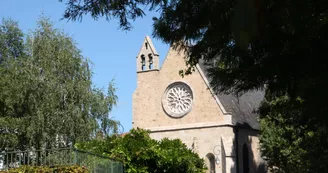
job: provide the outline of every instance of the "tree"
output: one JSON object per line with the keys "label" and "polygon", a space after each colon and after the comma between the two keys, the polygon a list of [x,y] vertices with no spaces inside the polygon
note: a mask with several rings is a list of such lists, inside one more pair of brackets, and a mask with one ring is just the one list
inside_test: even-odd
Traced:
{"label": "tree", "polygon": [[[20,56],[24,56],[24,49],[23,44],[24,44],[22,31],[18,28],[18,24],[11,20],[4,20],[2,25],[0,27],[0,67],[5,67],[8,65],[3,62],[11,59],[15,59]],[[12,133],[14,130],[19,128],[19,120],[9,122],[4,118],[0,118],[0,126],[7,127],[7,129],[1,131],[0,135],[1,139],[1,148],[5,145],[16,145],[18,142],[17,136]],[[4,107],[5,103],[1,98],[0,103],[0,111],[2,115],[5,111]],[[4,68],[0,68],[1,79],[0,80],[1,81],[6,77],[3,73]],[[0,87],[2,93],[7,89],[5,85],[4,86],[2,81]]]}
{"label": "tree", "polygon": [[287,96],[282,96],[274,99],[270,102],[266,101],[262,104],[260,111],[262,116],[261,121],[262,131],[261,138],[261,148],[263,155],[269,158],[268,163],[272,170],[272,172],[297,172],[301,173],[306,172],[326,172],[327,167],[324,163],[327,159],[327,150],[325,146],[327,145],[327,130],[325,127],[325,122],[318,122],[317,116],[307,117],[301,114],[304,108],[304,101],[299,98],[294,100]]}
{"label": "tree", "polygon": [[[131,29],[130,21],[145,15],[142,7],[150,6],[150,10],[159,10],[160,18],[154,20],[154,36],[186,52],[188,57],[187,68],[180,74],[191,74],[195,65],[201,58],[207,63],[212,85],[216,91],[223,92],[241,94],[250,90],[265,89],[265,100],[259,112],[262,120],[263,133],[261,140],[264,155],[269,161],[271,166],[280,166],[280,171],[297,172],[299,170],[287,165],[299,165],[303,172],[328,171],[328,152],[327,147],[328,141],[326,133],[328,124],[326,99],[328,95],[327,86],[328,68],[328,61],[326,57],[328,49],[328,21],[327,12],[328,2],[311,0],[307,1],[301,0],[282,1],[278,0],[208,0],[204,1],[188,0],[149,0],[133,1],[67,0],[67,8],[63,17],[74,20],[79,19],[89,12],[93,18],[103,17],[107,19],[118,18],[122,29]],[[285,147],[298,150],[293,142],[294,138],[295,135],[302,144],[300,149],[305,152],[298,153],[294,152],[284,153]],[[273,139],[277,144],[274,149],[270,147]],[[312,137],[306,136],[306,132],[315,133]],[[279,129],[274,127],[281,127],[281,132],[275,131]],[[275,101],[285,97],[282,102]],[[269,132],[277,134],[270,137]],[[320,156],[317,160],[313,159],[314,156]],[[294,155],[296,159],[289,160]],[[282,163],[284,159],[289,162]]]}
{"label": "tree", "polygon": [[159,141],[150,138],[148,131],[141,129],[132,129],[129,133],[124,136],[119,136],[115,135],[109,136],[102,140],[94,140],[76,144],[76,148],[106,156],[118,161],[123,162],[128,173],[144,173],[159,172],[182,173],[202,173],[205,169],[204,162],[201,158],[178,139],[171,140],[166,138]]}
{"label": "tree", "polygon": [[18,23],[11,20],[3,20],[2,23],[3,23],[0,28],[0,63],[6,59],[11,58],[15,58],[23,56],[24,52],[24,50],[23,43],[24,45],[23,36],[24,36],[22,32],[18,27]]}
{"label": "tree", "polygon": [[38,28],[31,32],[24,41],[24,35],[15,22],[5,20],[0,27],[0,56],[2,61],[0,65],[0,140],[0,150],[9,149],[38,149],[58,147],[67,147],[73,145],[78,141],[84,141],[93,138],[99,130],[106,135],[117,131],[119,123],[109,118],[109,113],[116,104],[117,100],[114,81],[110,82],[108,88],[108,95],[101,90],[92,86],[92,72],[90,68],[90,61],[81,55],[81,51],[77,48],[75,42],[67,34],[54,28],[47,18],[42,17],[38,22]]}

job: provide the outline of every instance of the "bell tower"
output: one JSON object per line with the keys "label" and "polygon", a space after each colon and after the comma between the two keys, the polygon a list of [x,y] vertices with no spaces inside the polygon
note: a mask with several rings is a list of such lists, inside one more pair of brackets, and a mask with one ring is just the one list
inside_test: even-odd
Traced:
{"label": "bell tower", "polygon": [[159,56],[149,36],[146,36],[144,40],[139,53],[137,57],[136,56],[137,62],[137,72],[149,71],[154,70],[159,70]]}

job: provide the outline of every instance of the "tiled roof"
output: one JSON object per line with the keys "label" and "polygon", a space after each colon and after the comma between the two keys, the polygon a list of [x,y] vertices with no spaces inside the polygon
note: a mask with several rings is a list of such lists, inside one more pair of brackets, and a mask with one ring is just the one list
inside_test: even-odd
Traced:
{"label": "tiled roof", "polygon": [[[264,91],[248,91],[248,92],[238,97],[234,94],[225,94],[221,93],[217,94],[217,96],[220,101],[226,112],[230,112],[232,116],[232,120],[233,124],[239,126],[250,127],[254,129],[259,130],[260,128],[257,114],[255,112],[259,107],[261,102],[264,98]],[[205,75],[208,81],[210,81],[210,79],[207,74],[207,68],[205,64],[202,60],[200,60],[199,65],[199,66]]]}

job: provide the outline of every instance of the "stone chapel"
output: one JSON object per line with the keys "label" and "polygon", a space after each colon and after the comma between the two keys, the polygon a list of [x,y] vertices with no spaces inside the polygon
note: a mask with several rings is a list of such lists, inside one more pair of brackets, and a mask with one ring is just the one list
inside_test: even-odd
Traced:
{"label": "stone chapel", "polygon": [[159,65],[159,56],[150,38],[147,36],[142,44],[140,51],[136,58],[137,74],[137,87],[133,95],[133,116],[132,120],[133,128],[137,127],[147,129],[151,131],[151,137],[158,140],[165,137],[173,139],[178,138],[205,160],[209,173],[256,173],[265,172],[265,165],[264,161],[261,157],[259,149],[259,124],[254,110],[258,107],[264,96],[263,92],[259,91],[253,91],[245,94],[237,99],[234,95],[215,94],[211,88],[206,72],[206,66],[200,62],[192,74],[182,77],[179,75],[179,71],[186,68],[184,56],[182,52],[178,52],[170,48],[162,65]]}

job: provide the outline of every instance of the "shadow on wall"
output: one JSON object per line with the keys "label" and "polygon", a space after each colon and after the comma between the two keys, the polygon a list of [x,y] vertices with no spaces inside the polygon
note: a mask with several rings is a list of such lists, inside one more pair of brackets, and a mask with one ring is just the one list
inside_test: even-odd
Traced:
{"label": "shadow on wall", "polygon": [[[248,154],[249,162],[248,162],[250,166],[251,170],[250,168],[249,173],[265,173],[267,172],[267,168],[265,164],[264,160],[260,160],[262,161],[259,163],[255,161],[255,157],[254,154],[251,149],[250,145],[252,142],[252,138],[248,138],[248,139],[247,143],[243,144],[245,145],[245,149],[243,148],[245,151],[245,153],[247,149],[248,150]],[[245,155],[245,160],[247,160],[246,157]],[[242,173],[246,173],[248,172],[244,172]],[[244,155],[244,152],[243,153]]]}
{"label": "shadow on wall", "polygon": [[[267,173],[267,167],[264,160],[262,159],[258,160],[260,156],[255,156],[253,151],[252,150],[251,146],[253,141],[252,140],[253,137],[257,137],[259,132],[251,129],[252,128],[245,128],[245,126],[244,125],[241,129],[240,126],[235,129],[239,132],[237,132],[237,135],[244,135],[245,140],[240,140],[236,141],[236,139],[243,139],[239,137],[241,136],[236,136],[233,146],[235,153],[235,162],[234,166],[230,168],[230,170],[230,172],[228,172],[229,170],[225,170],[228,171],[225,173],[263,173]],[[242,134],[238,133],[242,130]],[[235,147],[238,146],[238,149]],[[237,165],[239,166],[237,169]],[[224,171],[221,172],[224,173]]]}
{"label": "shadow on wall", "polygon": [[[247,138],[249,139],[247,143],[248,143],[248,145],[246,144],[244,144],[247,148],[244,149],[249,151],[248,159],[249,157],[249,164],[252,169],[248,172],[251,173],[267,173],[267,168],[265,164],[264,160],[260,160],[262,161],[259,163],[256,162],[255,159],[254,153],[252,151],[249,144],[250,144],[252,143],[252,138]],[[244,173],[246,173],[245,171]]]}

